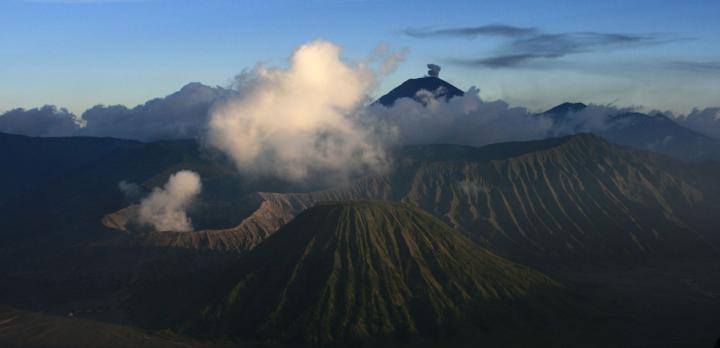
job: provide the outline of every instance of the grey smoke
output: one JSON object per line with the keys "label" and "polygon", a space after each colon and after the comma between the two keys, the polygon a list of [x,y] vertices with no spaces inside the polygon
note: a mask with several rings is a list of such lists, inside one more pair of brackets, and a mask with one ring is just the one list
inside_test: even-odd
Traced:
{"label": "grey smoke", "polygon": [[427,68],[429,69],[427,75],[433,77],[439,77],[439,74],[441,70],[441,67],[435,64],[427,64]]}

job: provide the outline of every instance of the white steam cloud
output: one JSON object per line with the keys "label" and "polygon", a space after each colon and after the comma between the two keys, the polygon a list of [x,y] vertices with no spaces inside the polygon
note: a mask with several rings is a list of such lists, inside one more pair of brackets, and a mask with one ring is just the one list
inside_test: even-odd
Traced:
{"label": "white steam cloud", "polygon": [[[213,146],[227,153],[234,161],[241,172],[265,175],[274,175],[297,181],[306,179],[317,171],[322,171],[324,177],[336,177],[381,168],[384,162],[383,146],[357,119],[358,110],[366,99],[367,91],[374,84],[376,72],[371,69],[367,61],[356,65],[345,64],[340,57],[341,49],[327,41],[315,41],[301,46],[293,52],[288,69],[259,66],[238,76],[239,96],[215,108],[211,115],[208,142]],[[391,71],[398,62],[403,59],[405,53],[391,54],[381,46],[368,59],[380,59],[378,70],[382,73]]]}
{"label": "white steam cloud", "polygon": [[151,194],[141,201],[138,216],[140,224],[152,225],[157,231],[190,231],[193,229],[192,224],[186,213],[186,210],[192,202],[193,198],[201,192],[201,184],[199,175],[192,171],[182,170],[170,176],[168,181],[163,188],[155,188]]}

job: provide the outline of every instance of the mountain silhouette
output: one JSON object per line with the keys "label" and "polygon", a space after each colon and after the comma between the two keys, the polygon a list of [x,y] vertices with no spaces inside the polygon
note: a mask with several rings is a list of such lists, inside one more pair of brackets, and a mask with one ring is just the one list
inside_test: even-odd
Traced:
{"label": "mountain silhouette", "polygon": [[446,81],[438,77],[430,76],[426,77],[417,78],[407,80],[381,97],[375,102],[387,107],[392,107],[397,100],[401,98],[410,98],[423,104],[427,103],[417,94],[422,90],[432,93],[436,99],[447,101],[453,97],[458,96],[463,96],[464,92]]}

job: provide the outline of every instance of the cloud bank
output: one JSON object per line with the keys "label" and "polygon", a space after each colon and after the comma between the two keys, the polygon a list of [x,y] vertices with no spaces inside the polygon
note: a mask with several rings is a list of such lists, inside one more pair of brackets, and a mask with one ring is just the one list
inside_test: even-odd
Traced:
{"label": "cloud bank", "polygon": [[0,132],[4,132],[32,136],[86,136],[109,137],[146,141],[174,139],[190,139],[197,138],[205,134],[209,120],[209,112],[214,104],[237,93],[229,89],[205,86],[199,83],[190,83],[176,92],[165,97],[152,99],[141,105],[131,108],[121,105],[97,105],[87,110],[79,117],[62,108],[48,105],[41,108],[29,109],[15,109],[0,115]]}
{"label": "cloud bank", "polygon": [[35,108],[27,110],[20,108],[11,110],[1,115],[0,116],[0,132],[33,136],[51,137],[68,136],[75,134],[80,127],[80,120],[73,114],[66,109],[48,105],[39,108]]}
{"label": "cloud bank", "polygon": [[496,142],[529,140],[544,137],[554,124],[549,118],[535,116],[525,108],[511,107],[501,100],[486,102],[479,97],[479,89],[473,87],[462,96],[453,97],[447,102],[443,99],[436,99],[431,91],[422,91],[417,94],[426,105],[409,98],[401,98],[390,108],[379,105],[370,106],[364,111],[363,118],[369,128],[373,128],[386,142],[400,145],[413,144],[433,144],[438,143],[480,146]]}
{"label": "cloud bank", "polygon": [[151,194],[141,201],[138,215],[139,223],[153,226],[156,231],[192,231],[193,227],[191,222],[186,213],[187,208],[189,207],[193,199],[201,192],[201,184],[199,175],[193,171],[182,170],[170,176],[168,181],[163,188],[155,188]]}
{"label": "cloud bank", "polygon": [[163,98],[157,98],[131,109],[123,105],[105,106],[99,105],[92,108],[83,113],[82,117],[86,124],[83,128],[78,130],[76,134],[92,136],[101,136],[148,141],[163,139],[190,139],[195,138],[205,133],[209,119],[209,111],[214,103],[233,94],[230,90],[218,87],[214,88],[197,83],[190,83],[177,92]]}
{"label": "cloud bank", "polygon": [[[354,173],[376,170],[384,164],[384,153],[382,145],[356,118],[358,109],[366,99],[367,90],[375,83],[376,73],[365,63],[351,65],[341,61],[341,49],[328,41],[313,41],[294,50],[287,69],[259,66],[238,76],[237,85],[242,94],[215,108],[210,118],[208,143],[228,154],[241,172],[260,175],[273,175],[296,181],[307,179],[314,171],[322,171],[325,177],[343,178]],[[386,66],[398,60],[396,56],[384,54],[387,58],[380,63],[384,72],[391,70]]]}

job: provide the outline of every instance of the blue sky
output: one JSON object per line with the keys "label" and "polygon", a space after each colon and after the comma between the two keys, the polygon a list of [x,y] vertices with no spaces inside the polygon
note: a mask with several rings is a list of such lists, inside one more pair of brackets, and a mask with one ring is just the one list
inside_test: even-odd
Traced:
{"label": "blue sky", "polygon": [[[464,90],[475,84],[485,99],[503,99],[513,104],[540,110],[567,100],[666,109],[687,113],[691,107],[720,106],[720,0],[652,1],[641,0],[607,1],[430,1],[276,0],[254,1],[206,0],[126,0],[122,1],[82,0],[0,0],[0,112],[16,107],[32,107],[51,103],[79,113],[94,104],[136,104],[171,93],[191,80],[211,85],[228,85],[234,75],[258,62],[283,66],[295,46],[320,37],[344,47],[344,57],[360,60],[382,41],[395,48],[409,47],[411,53],[395,73],[385,78],[374,94],[378,95],[406,79],[423,75],[425,63],[436,63],[444,67],[441,76]],[[557,37],[582,40],[578,47],[559,47],[567,51],[535,54],[538,48],[520,38],[492,35],[471,37],[459,35],[410,36],[407,29],[428,34],[442,29],[483,27],[491,24],[531,30],[538,38]],[[483,62],[501,56],[536,57],[512,66],[489,66]],[[596,43],[612,33],[638,39],[623,43]]]}

